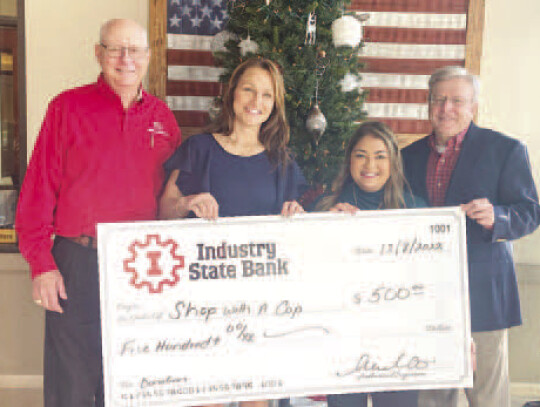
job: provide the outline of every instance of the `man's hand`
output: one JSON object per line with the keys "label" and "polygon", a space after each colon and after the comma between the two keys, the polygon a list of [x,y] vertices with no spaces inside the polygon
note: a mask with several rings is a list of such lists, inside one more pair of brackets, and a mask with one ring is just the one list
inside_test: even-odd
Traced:
{"label": "man's hand", "polygon": [[468,203],[461,205],[461,208],[465,211],[467,216],[471,219],[475,220],[478,224],[489,230],[493,230],[494,220],[494,210],[492,205],[487,198],[479,198],[473,200]]}
{"label": "man's hand", "polygon": [[59,297],[67,301],[67,296],[63,278],[58,270],[53,270],[49,272],[46,272],[34,278],[33,282],[32,295],[34,302],[47,310],[62,313],[64,312],[59,303]]}

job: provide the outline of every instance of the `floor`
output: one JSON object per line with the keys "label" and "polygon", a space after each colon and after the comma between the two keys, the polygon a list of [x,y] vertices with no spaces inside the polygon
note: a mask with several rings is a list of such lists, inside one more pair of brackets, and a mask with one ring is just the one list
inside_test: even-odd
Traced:
{"label": "floor", "polygon": [[[292,399],[292,407],[326,407],[326,403],[322,402],[311,402],[304,398],[300,398],[296,399]],[[521,395],[512,395],[511,407],[522,407],[526,402],[534,400],[540,400],[540,398],[536,398],[532,396],[528,397]],[[460,402],[459,407],[467,407],[467,402],[464,394]],[[371,407],[369,403],[367,407]]]}
{"label": "floor", "polygon": [[[26,390],[16,389],[0,389],[0,407],[42,407],[43,405],[41,398],[41,390],[39,389]],[[302,398],[297,398],[292,400],[292,407],[326,407],[326,403],[322,402],[313,402],[310,400]],[[536,400],[539,398],[523,396],[525,395],[512,395],[512,402],[511,407],[522,407],[527,401]],[[467,405],[465,398],[464,397],[459,407],[466,407]]]}

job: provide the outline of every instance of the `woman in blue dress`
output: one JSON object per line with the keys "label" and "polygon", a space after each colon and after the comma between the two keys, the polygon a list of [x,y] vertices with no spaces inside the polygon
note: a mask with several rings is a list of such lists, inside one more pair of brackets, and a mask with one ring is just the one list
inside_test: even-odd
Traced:
{"label": "woman in blue dress", "polygon": [[[403,172],[401,157],[396,139],[391,130],[381,122],[365,122],[358,128],[348,144],[342,169],[333,184],[331,193],[321,198],[315,205],[315,210],[326,210],[353,213],[359,210],[366,210],[419,207],[426,205],[405,190],[406,184]],[[396,392],[386,392],[370,393],[374,407],[417,407],[418,391],[398,391]],[[352,394],[328,395],[327,399],[329,407],[367,407],[368,393],[363,393]]]}
{"label": "woman in blue dress", "polygon": [[[285,114],[284,89],[283,78],[276,65],[267,59],[250,59],[237,67],[231,77],[223,96],[223,106],[220,114],[210,126],[209,131],[188,138],[165,164],[165,168],[169,175],[160,203],[160,219],[174,219],[188,217],[198,217],[208,219],[230,216],[265,215],[279,214],[290,215],[305,211],[297,201],[305,185],[305,180],[298,166],[291,157],[287,146],[289,139],[289,127]],[[267,401],[240,402],[241,407],[266,407]]]}
{"label": "woman in blue dress", "polygon": [[288,215],[304,211],[297,200],[306,182],[297,165],[291,157],[287,146],[289,139],[289,126],[285,115],[283,78],[276,65],[267,59],[250,59],[238,66],[233,73],[223,96],[223,104],[220,115],[210,126],[208,132],[192,136],[186,140],[166,163],[165,168],[169,175],[160,204],[160,218],[165,219],[183,218],[188,216],[214,219],[220,216],[236,216],[282,214]]}

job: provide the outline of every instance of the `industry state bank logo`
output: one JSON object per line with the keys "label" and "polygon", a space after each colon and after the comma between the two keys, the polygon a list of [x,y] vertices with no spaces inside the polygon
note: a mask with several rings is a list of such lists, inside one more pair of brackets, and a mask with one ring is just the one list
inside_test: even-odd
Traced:
{"label": "industry state bank logo", "polygon": [[162,293],[165,286],[172,287],[178,284],[180,278],[179,271],[184,268],[184,257],[178,253],[178,243],[171,239],[163,240],[160,235],[154,234],[147,234],[143,240],[133,240],[128,247],[130,254],[128,258],[124,259],[123,264],[124,272],[133,274],[128,283],[137,289],[147,289],[149,293],[154,294]]}

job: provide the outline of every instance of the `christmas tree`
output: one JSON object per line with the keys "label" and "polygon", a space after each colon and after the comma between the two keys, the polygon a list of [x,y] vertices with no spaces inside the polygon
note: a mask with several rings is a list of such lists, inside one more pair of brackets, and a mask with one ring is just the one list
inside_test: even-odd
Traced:
{"label": "christmas tree", "polygon": [[[233,39],[226,42],[226,50],[214,53],[217,61],[226,70],[220,79],[225,84],[237,65],[248,58],[259,56],[270,59],[281,66],[284,77],[286,92],[286,110],[291,129],[290,146],[297,161],[311,185],[318,188],[329,186],[339,170],[347,140],[351,137],[357,122],[366,115],[362,110],[364,95],[356,88],[343,90],[342,81],[347,73],[349,78],[358,74],[361,66],[358,60],[358,47],[345,46],[335,47],[332,40],[332,22],[343,16],[345,8],[351,1],[269,0],[231,0],[228,5],[229,19],[227,29]],[[320,118],[313,109],[317,103],[327,122],[327,127],[322,135],[315,134],[307,129],[305,120]],[[316,33],[308,29],[308,20],[313,21],[316,15]]]}

